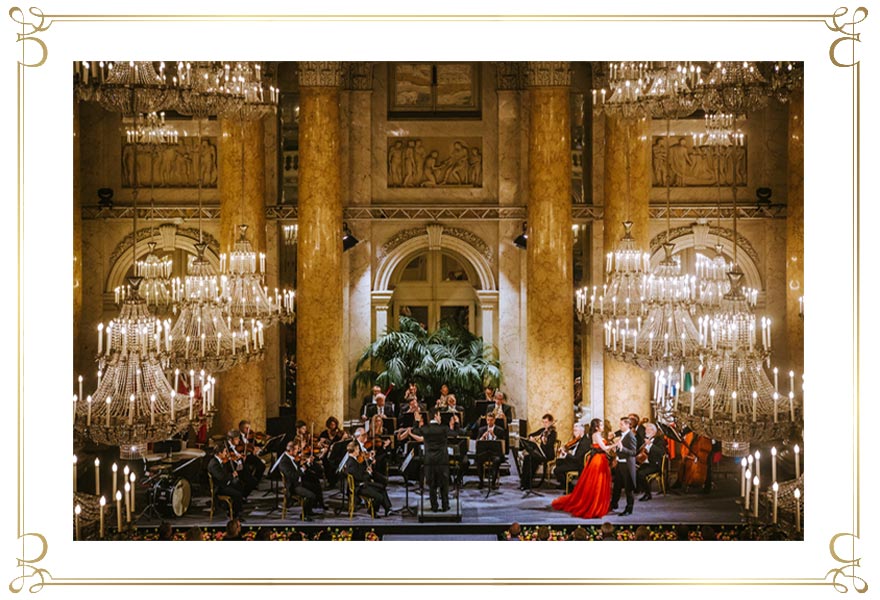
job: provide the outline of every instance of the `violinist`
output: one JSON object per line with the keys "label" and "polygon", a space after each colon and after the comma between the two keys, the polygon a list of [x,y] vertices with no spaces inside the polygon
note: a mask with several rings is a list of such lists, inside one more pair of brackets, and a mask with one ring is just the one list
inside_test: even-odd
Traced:
{"label": "violinist", "polygon": [[233,513],[229,518],[240,518],[244,496],[242,485],[237,473],[232,466],[227,447],[224,445],[220,445],[215,449],[214,456],[209,460],[207,469],[214,482],[214,495],[227,495],[232,499]]}
{"label": "violinist", "polygon": [[[368,461],[371,467],[375,466],[377,457],[383,457],[383,453],[378,449],[382,442],[380,439],[378,443],[374,441],[364,428],[358,427],[354,434],[355,439],[361,449],[361,453],[366,461]],[[372,475],[373,479],[383,484],[387,482],[387,478],[384,473],[384,461],[380,469],[374,469]]]}
{"label": "violinist", "polygon": [[637,490],[643,490],[643,494],[638,500],[647,501],[652,499],[650,488],[647,482],[647,476],[661,471],[663,458],[666,454],[666,443],[658,433],[657,426],[650,422],[645,424],[645,441],[636,457],[637,469]]}
{"label": "violinist", "polygon": [[564,489],[565,484],[566,472],[573,471],[581,472],[584,465],[584,459],[590,448],[589,441],[584,441],[584,427],[582,423],[575,423],[573,427],[573,436],[562,448],[556,462],[556,466],[554,470],[554,475],[559,483],[560,487]]}
{"label": "violinist", "polygon": [[[530,434],[527,438],[539,445],[547,462],[553,458],[557,436],[553,415],[547,413],[542,416],[542,428]],[[534,456],[527,452],[523,458],[520,476],[520,490],[526,490],[531,488],[531,481],[537,469],[538,463],[541,461],[540,456]]]}
{"label": "violinist", "polygon": [[360,443],[356,440],[349,443],[347,448],[348,458],[343,467],[343,472],[347,475],[351,475],[355,481],[357,494],[369,497],[378,505],[383,506],[385,515],[389,514],[392,506],[385,485],[375,480],[372,467],[362,452]]}
{"label": "violinist", "polygon": [[250,469],[246,467],[245,444],[242,442],[239,430],[230,430],[227,434],[227,447],[231,465],[233,469],[237,474],[242,485],[242,492],[245,498],[257,487],[257,483]]}
{"label": "violinist", "polygon": [[288,441],[286,451],[277,466],[284,476],[288,495],[301,497],[304,503],[303,510],[305,520],[312,520],[314,506],[323,507],[323,501],[315,502],[323,496],[319,487],[316,491],[312,485],[308,485],[304,479],[303,465],[301,463],[302,448],[293,441]]}
{"label": "violinist", "polygon": [[266,467],[265,463],[258,457],[259,449],[256,443],[256,435],[251,429],[250,422],[244,419],[239,422],[239,432],[242,445],[242,449],[236,448],[240,453],[244,455],[244,467],[249,471],[252,478],[257,485],[264,474]]}
{"label": "violinist", "polygon": [[338,418],[331,416],[325,421],[325,430],[320,433],[319,437],[320,443],[324,443],[328,446],[343,439],[349,434],[340,428]]}
{"label": "violinist", "polygon": [[294,441],[304,448],[311,445],[310,435],[309,434],[307,424],[302,420],[297,420],[295,426]]}
{"label": "violinist", "polygon": [[[482,489],[484,482],[484,475],[482,465],[486,462],[491,462],[492,466],[490,476],[490,482],[494,482],[494,486],[497,486],[499,469],[503,460],[502,456],[495,454],[484,452],[476,455],[475,460],[477,467],[480,481],[479,488]],[[506,435],[505,429],[496,423],[496,417],[492,412],[486,415],[486,425],[480,428],[478,432],[478,440],[485,441],[504,440]]]}

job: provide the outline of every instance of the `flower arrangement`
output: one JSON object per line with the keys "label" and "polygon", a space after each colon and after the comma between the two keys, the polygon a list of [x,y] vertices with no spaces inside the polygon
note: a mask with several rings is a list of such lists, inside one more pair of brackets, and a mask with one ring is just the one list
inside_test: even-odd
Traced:
{"label": "flower arrangement", "polygon": [[380,541],[381,539],[379,535],[372,529],[370,531],[366,532],[364,537],[365,541]]}

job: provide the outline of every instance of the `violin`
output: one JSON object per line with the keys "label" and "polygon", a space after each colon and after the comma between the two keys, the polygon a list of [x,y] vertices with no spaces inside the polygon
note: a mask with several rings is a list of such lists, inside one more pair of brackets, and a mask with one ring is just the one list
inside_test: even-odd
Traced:
{"label": "violin", "polygon": [[640,465],[644,463],[648,460],[648,452],[646,448],[647,444],[646,443],[641,446],[635,458],[636,464]]}
{"label": "violin", "polygon": [[565,458],[570,451],[577,445],[581,438],[574,437],[566,443],[560,451],[559,458]]}

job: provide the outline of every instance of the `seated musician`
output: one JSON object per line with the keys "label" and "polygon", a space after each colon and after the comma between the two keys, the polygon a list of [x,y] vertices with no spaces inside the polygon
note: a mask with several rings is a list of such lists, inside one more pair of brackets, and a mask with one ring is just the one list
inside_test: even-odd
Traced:
{"label": "seated musician", "polygon": [[255,440],[255,435],[248,420],[244,419],[239,422],[239,433],[244,446],[243,453],[245,456],[244,467],[249,470],[255,482],[259,483],[265,471],[266,466],[262,459],[260,459],[257,453],[259,449],[257,448]]}
{"label": "seated musician", "polygon": [[409,382],[407,389],[404,395],[404,405],[409,403],[414,398],[418,403],[419,399],[419,395],[417,385],[413,382]]}
{"label": "seated musician", "polygon": [[512,416],[512,411],[510,406],[505,403],[506,399],[506,395],[500,390],[496,390],[494,397],[494,404],[489,406],[487,409],[487,414],[493,414],[500,422],[500,424],[506,428]]}
{"label": "seated musician", "polygon": [[[355,430],[354,437],[360,448],[362,454],[370,459],[372,465],[378,457],[383,457],[382,451],[376,452],[374,449],[374,442],[369,434],[364,427],[360,427]],[[373,473],[373,478],[383,484],[387,482],[384,469],[377,469]],[[380,447],[381,441],[375,444]],[[380,467],[385,467],[384,462]]]}
{"label": "seated musician", "polygon": [[224,495],[230,497],[232,501],[233,513],[229,518],[240,518],[244,496],[242,483],[239,479],[238,474],[232,466],[226,445],[220,445],[215,449],[214,456],[209,460],[207,469],[214,482],[214,496]]}
{"label": "seated musician", "polygon": [[489,385],[484,388],[484,396],[483,400],[490,403],[494,401],[495,389]]}
{"label": "seated musician", "polygon": [[301,448],[295,441],[288,441],[285,454],[281,457],[278,467],[284,476],[288,495],[302,497],[304,502],[303,510],[305,520],[312,520],[314,505],[321,505],[317,501],[321,494],[320,488],[316,492],[311,486],[307,486],[303,480],[303,473],[302,466],[297,460],[297,455],[301,453]]}
{"label": "seated musician", "polygon": [[257,487],[257,481],[254,477],[250,468],[246,467],[245,445],[242,441],[240,435],[239,430],[230,430],[227,434],[227,447],[230,460],[230,464],[237,474],[242,485],[242,492],[245,498]]}
{"label": "seated musician", "polygon": [[361,446],[356,440],[349,443],[347,448],[348,458],[343,467],[344,474],[352,476],[356,485],[356,493],[371,498],[375,504],[383,507],[386,517],[391,509],[391,502],[384,484],[374,480],[372,465],[369,460],[361,450]]}
{"label": "seated musician", "polygon": [[405,405],[401,407],[400,412],[398,416],[401,417],[406,414],[410,414],[411,413],[416,414],[420,412],[426,412],[426,408],[424,403],[419,403],[417,399],[413,398]]}
{"label": "seated musician", "polygon": [[371,420],[375,416],[379,415],[383,418],[387,417],[391,417],[395,415],[393,403],[388,402],[385,395],[380,393],[375,397],[375,403],[367,406],[365,414],[367,420]]}
{"label": "seated musician", "polygon": [[[475,461],[478,471],[480,483],[478,488],[482,488],[484,484],[483,464],[486,462],[491,462],[490,481],[496,488],[498,484],[498,476],[499,468],[503,460],[502,456],[496,454],[484,453],[477,454]],[[483,441],[504,440],[506,435],[505,429],[498,424],[494,414],[490,413],[486,417],[487,424],[479,429],[478,434],[478,441]]]}
{"label": "seated musician", "polygon": [[452,413],[449,419],[449,426],[450,430],[449,434],[450,442],[455,442],[455,438],[459,438],[459,444],[458,467],[454,472],[456,482],[460,487],[463,483],[463,477],[470,465],[467,455],[467,444],[468,432],[461,427],[463,413],[460,409],[456,410],[454,406],[448,406],[446,411]]}
{"label": "seated musician", "polygon": [[445,407],[441,407],[444,412],[448,412],[463,413],[462,409],[457,403],[457,398],[452,394],[448,394]]}
{"label": "seated musician", "polygon": [[652,500],[650,488],[647,482],[647,477],[652,474],[660,472],[663,458],[666,454],[666,444],[654,423],[645,423],[645,440],[636,458],[636,462],[642,461],[637,468],[637,486],[636,491],[643,490],[643,495],[638,499],[642,501]]}
{"label": "seated musician", "polygon": [[562,488],[565,486],[566,474],[569,471],[576,471],[579,473],[583,470],[584,464],[584,459],[590,449],[590,440],[584,438],[584,427],[582,423],[575,423],[573,427],[573,436],[565,445],[561,450],[556,462],[556,466],[554,470],[554,475]]}
{"label": "seated musician", "polygon": [[[553,416],[548,413],[543,415],[542,420],[542,428],[528,435],[529,440],[539,445],[544,455],[544,461],[548,461],[554,459],[555,446],[557,435]],[[534,456],[530,453],[526,452],[523,458],[520,476],[520,490],[527,490],[531,488],[531,481],[537,469],[538,465],[542,460],[540,456]]]}
{"label": "seated musician", "polygon": [[366,396],[363,400],[360,412],[361,420],[365,422],[367,419],[366,411],[369,406],[375,403],[376,396],[382,393],[381,387],[377,385],[374,385],[371,390],[371,395]]}
{"label": "seated musician", "polygon": [[304,420],[297,420],[295,426],[294,440],[302,447],[310,446],[310,437],[307,425]]}
{"label": "seated musician", "polygon": [[447,401],[450,394],[448,385],[444,383],[440,388],[440,397],[435,401],[435,406],[439,408],[443,408],[447,406]]}
{"label": "seated musician", "polygon": [[330,416],[325,423],[325,430],[319,434],[319,438],[322,442],[326,441],[326,445],[331,445],[336,442],[341,440],[349,434],[340,428],[339,422],[336,417]]}

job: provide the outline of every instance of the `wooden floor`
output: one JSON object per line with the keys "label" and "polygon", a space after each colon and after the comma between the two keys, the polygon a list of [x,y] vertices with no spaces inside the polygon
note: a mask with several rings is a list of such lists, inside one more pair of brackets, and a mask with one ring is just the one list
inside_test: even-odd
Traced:
{"label": "wooden floor", "polygon": [[[444,525],[444,531],[457,527],[519,523],[532,525],[543,524],[561,525],[596,524],[604,522],[634,524],[738,524],[743,522],[738,498],[739,482],[731,477],[718,477],[711,492],[706,494],[699,490],[684,494],[671,492],[665,496],[655,492],[652,501],[636,501],[633,515],[623,517],[611,514],[598,519],[580,519],[552,509],[550,502],[564,492],[546,482],[536,495],[525,495],[517,489],[519,481],[515,473],[501,477],[499,489],[487,494],[487,490],[477,488],[477,481],[467,478],[458,498],[451,497],[451,512],[436,515],[448,519],[460,510],[460,522]],[[365,508],[358,509],[351,520],[341,499],[326,490],[324,495],[328,510],[308,525],[337,526],[375,526],[401,533],[436,530],[436,523],[420,522],[419,515],[398,509],[406,507],[406,493],[400,477],[392,476],[388,489],[395,511],[391,515],[373,520]],[[289,526],[301,523],[299,506],[289,508],[287,520],[281,520],[280,502],[265,479],[246,501],[243,516],[246,526]],[[196,488],[189,510],[182,516],[168,518],[144,513],[137,521],[138,527],[155,527],[164,519],[176,527],[205,526],[222,526],[228,518],[223,508],[218,509],[211,520],[208,512],[209,498]],[[420,502],[418,487],[412,484],[409,489],[408,506],[417,512]]]}

